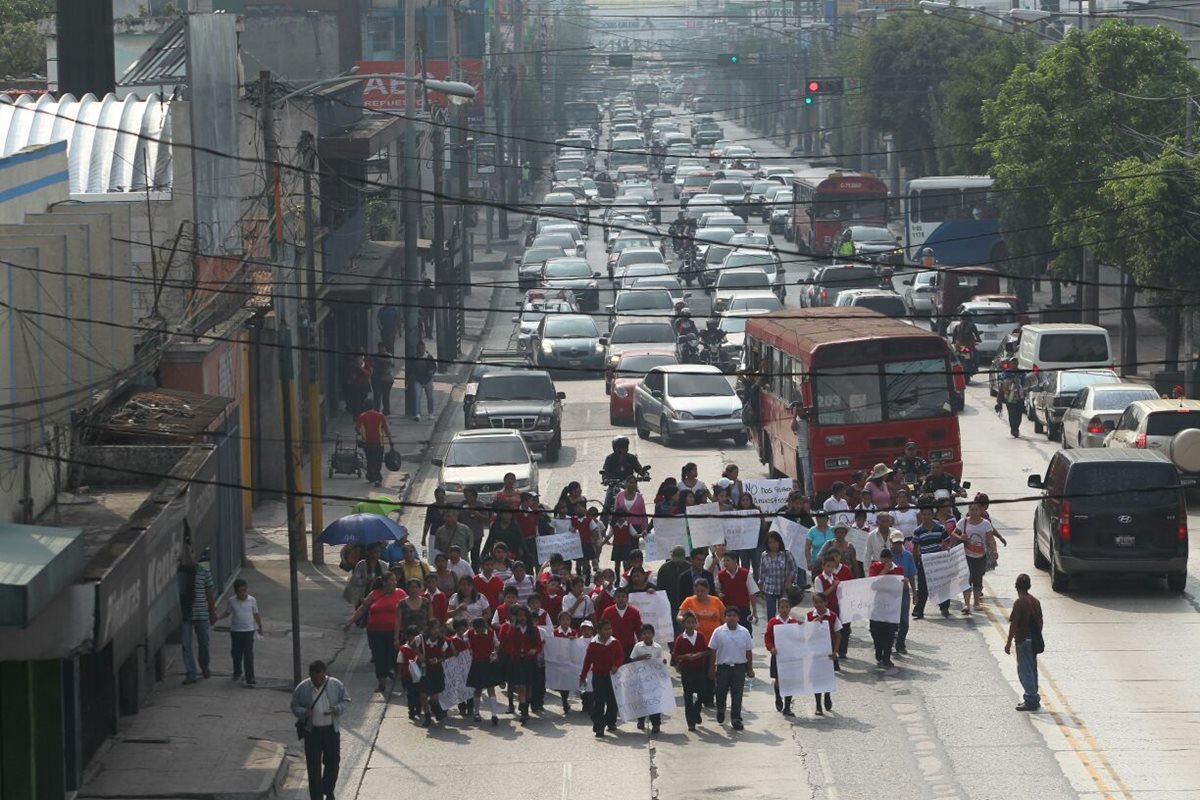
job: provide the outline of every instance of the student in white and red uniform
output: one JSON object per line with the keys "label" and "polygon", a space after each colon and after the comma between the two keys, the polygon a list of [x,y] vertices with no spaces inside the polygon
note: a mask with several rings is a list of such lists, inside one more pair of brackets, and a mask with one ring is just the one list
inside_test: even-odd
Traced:
{"label": "student in white and red uniform", "polygon": [[511,618],[501,626],[499,636],[501,648],[507,656],[507,671],[506,678],[509,690],[515,692],[519,704],[521,725],[527,724],[529,718],[529,691],[534,682],[538,658],[542,648],[542,638],[541,629],[531,623],[529,612],[526,607],[518,605],[511,612]]}
{"label": "student in white and red uniform", "polygon": [[472,661],[467,680],[467,687],[474,689],[474,721],[481,722],[480,706],[483,692],[488,692],[491,713],[491,723],[493,727],[498,726],[497,704],[495,687],[504,681],[499,654],[499,639],[496,631],[490,628],[484,619],[476,618],[471,622],[472,628],[466,638],[471,653]]}
{"label": "student in white and red uniform", "polygon": [[489,555],[485,555],[483,559],[480,573],[474,576],[473,581],[477,591],[487,599],[493,611],[501,604],[504,585],[504,579],[494,573],[494,559]]}
{"label": "student in white and red uniform", "polygon": [[695,731],[696,726],[702,722],[703,695],[711,691],[708,676],[709,651],[707,638],[698,629],[698,619],[692,611],[685,611],[682,616],[684,631],[675,639],[672,649],[673,663],[679,671],[683,690],[685,712],[685,716],[689,731]]}
{"label": "student in white and red uniform", "polygon": [[[554,638],[571,639],[577,639],[580,633],[571,626],[571,614],[567,611],[561,611],[558,616],[558,623],[551,633]],[[569,701],[570,691],[560,690],[559,693],[561,701],[564,715],[568,714],[571,710]]]}
{"label": "student in white and red uniform", "polygon": [[[891,657],[893,644],[899,627],[898,623],[894,623],[871,620],[869,626],[875,649],[875,657],[878,665],[885,668],[890,668],[894,666]],[[898,575],[903,581],[904,575],[904,568],[894,563],[892,550],[884,549],[879,553],[879,559],[871,563],[867,574],[871,577],[883,575]]]}
{"label": "student in white and red uniform", "polygon": [[726,607],[736,607],[739,612],[739,624],[753,634],[752,623],[758,618],[754,612],[754,597],[758,592],[758,588],[751,576],[750,570],[739,565],[738,554],[731,552],[724,555],[722,561],[723,565],[716,577],[719,588],[719,597]]}
{"label": "student in white and red uniform", "polygon": [[[815,576],[813,585],[814,591],[822,591],[827,599],[827,605],[830,611],[836,615],[840,612],[837,596],[837,588],[842,582],[854,579],[849,567],[841,563],[841,552],[831,548],[826,551],[823,561],[823,570]],[[839,659],[847,657],[851,628],[850,623],[845,623],[840,631],[838,645],[835,649],[835,654]]]}
{"label": "student in white and red uniform", "polygon": [[643,624],[640,613],[637,608],[629,605],[629,591],[624,588],[618,588],[615,593],[615,604],[606,609],[601,616],[601,620],[607,620],[611,623],[613,635],[620,643],[627,658],[638,639]]}
{"label": "student in white and red uniform", "polygon": [[445,718],[447,713],[439,704],[439,696],[445,687],[443,662],[455,655],[454,647],[443,634],[443,625],[440,620],[430,619],[426,626],[425,633],[418,639],[417,648],[421,658],[423,673],[420,683],[420,699],[423,715],[422,725],[428,727],[435,717],[439,723]]}
{"label": "student in white and red uniform", "polygon": [[598,625],[598,632],[588,645],[580,675],[580,683],[582,688],[590,671],[592,675],[593,687],[592,718],[594,735],[598,738],[603,738],[605,729],[616,733],[617,707],[612,682],[612,673],[625,661],[625,652],[621,644],[612,634],[612,623],[607,619],[602,619]]}
{"label": "student in white and red uniform", "polygon": [[792,709],[792,696],[781,697],[778,677],[775,638],[775,628],[780,625],[791,624],[797,624],[801,622],[791,615],[791,601],[786,594],[779,597],[776,604],[776,615],[768,620],[764,638],[764,645],[771,655],[769,673],[774,685],[776,709],[786,717],[794,716]]}
{"label": "student in white and red uniform", "polygon": [[[842,624],[837,615],[829,609],[825,593],[816,590],[812,596],[813,608],[806,613],[806,622],[823,622],[828,626],[830,634],[832,652],[830,657],[834,659],[835,671],[840,669],[836,656]],[[832,710],[832,704],[831,693],[825,692],[823,699],[820,693],[814,693],[816,703],[815,714],[823,717],[822,698],[824,702],[824,710]]]}

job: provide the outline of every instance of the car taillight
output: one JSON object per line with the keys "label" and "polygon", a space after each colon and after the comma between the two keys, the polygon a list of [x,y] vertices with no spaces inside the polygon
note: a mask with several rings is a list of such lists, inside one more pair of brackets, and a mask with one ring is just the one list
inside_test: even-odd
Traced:
{"label": "car taillight", "polygon": [[959,349],[960,354],[961,353],[966,354],[970,352],[970,348],[964,345],[962,345]]}
{"label": "car taillight", "polygon": [[1186,502],[1181,494],[1178,501],[1177,518],[1177,538],[1180,543],[1186,543],[1188,537],[1187,514]]}
{"label": "car taillight", "polygon": [[1035,374],[1039,373],[1041,371],[1038,365],[1037,364],[1033,364],[1031,368],[1031,373]]}
{"label": "car taillight", "polygon": [[1088,422],[1087,433],[1092,434],[1101,434],[1106,432],[1099,417],[1094,417]]}
{"label": "car taillight", "polygon": [[960,363],[955,363],[952,367],[952,369],[955,391],[957,392],[961,392],[965,391],[964,369]]}
{"label": "car taillight", "polygon": [[1145,433],[1140,433],[1136,438],[1134,442],[1134,447],[1144,449],[1147,445],[1147,437]]}
{"label": "car taillight", "polygon": [[1071,538],[1071,504],[1069,500],[1064,500],[1061,504],[1061,513],[1059,525],[1059,537],[1062,542],[1069,542]]}
{"label": "car taillight", "polygon": [[1007,370],[1011,368],[1011,362],[1007,360],[1001,362],[1001,367],[1003,370]]}
{"label": "car taillight", "polygon": [[822,289],[820,293],[821,298],[824,299],[827,297],[827,291],[823,289]]}

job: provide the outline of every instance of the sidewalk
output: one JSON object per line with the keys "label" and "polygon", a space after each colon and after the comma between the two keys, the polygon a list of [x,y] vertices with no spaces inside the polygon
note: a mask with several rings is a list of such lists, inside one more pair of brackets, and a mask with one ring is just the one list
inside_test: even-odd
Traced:
{"label": "sidewalk", "polygon": [[[247,689],[232,680],[227,619],[220,622],[212,633],[212,678],[184,687],[179,646],[167,646],[165,680],[157,684],[139,713],[124,720],[121,729],[89,764],[79,798],[238,800],[281,797],[307,797],[302,743],[297,741],[288,704],[292,683],[292,636],[285,503],[266,500],[254,512],[254,527],[246,532],[246,565],[241,572],[263,615],[265,637],[255,644],[256,689]],[[326,565],[299,564],[299,627],[302,672],[310,661],[320,658],[345,682],[352,698],[351,713],[343,720],[342,774],[348,777],[373,744],[361,734],[374,731],[386,705],[371,696],[375,678],[365,658],[365,637],[357,630],[347,633],[341,629],[350,612],[340,597],[347,575],[338,568],[338,549],[324,548]],[[437,428],[448,415],[460,413],[461,384],[469,368],[461,363],[435,379],[435,413],[418,422],[403,417],[403,384],[398,380],[393,393],[393,415],[389,418],[396,447],[404,458],[401,472],[385,474],[385,485],[379,490],[352,474],[325,478],[325,495],[366,498],[375,492],[406,500],[412,474],[427,460]],[[473,264],[474,291],[467,297],[462,362],[472,361],[498,310],[492,302],[494,288],[485,284],[505,278],[506,245],[494,243],[491,255],[477,247]],[[324,465],[337,434],[353,442],[353,423],[345,413],[327,423]],[[325,524],[350,512],[351,502],[328,499],[323,502]],[[414,532],[419,529],[423,513],[407,509],[400,520]]]}

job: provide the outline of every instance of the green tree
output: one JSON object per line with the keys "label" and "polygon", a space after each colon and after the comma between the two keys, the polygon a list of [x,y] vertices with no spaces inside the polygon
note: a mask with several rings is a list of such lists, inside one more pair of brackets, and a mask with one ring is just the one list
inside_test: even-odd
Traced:
{"label": "green tree", "polygon": [[1093,246],[1097,253],[1122,261],[1138,285],[1156,287],[1151,296],[1152,313],[1166,328],[1165,370],[1177,370],[1181,339],[1182,307],[1194,302],[1200,287],[1200,195],[1200,158],[1181,149],[1178,140],[1171,140],[1153,160],[1146,161],[1136,158],[1123,159],[1112,166],[1107,181],[1098,188],[1098,200],[1106,206],[1105,224],[1088,227],[1088,233],[1103,235],[1106,243]]}
{"label": "green tree", "polygon": [[[913,176],[938,174],[943,168],[974,157],[970,154],[940,156],[937,144],[944,142],[958,144],[967,152],[980,126],[970,118],[977,116],[980,97],[989,97],[1012,70],[1003,68],[1006,57],[987,58],[986,64],[975,64],[996,49],[1005,51],[1008,63],[1019,63],[1019,50],[1013,46],[1010,34],[970,20],[945,15],[899,14],[882,19],[858,43],[857,73],[861,89],[856,95],[856,114],[874,130],[892,134],[902,166]],[[948,114],[968,138],[951,141],[951,135],[939,132]],[[955,89],[951,103],[942,94],[958,80],[965,84]],[[974,79],[993,79],[992,86],[970,85]],[[963,75],[964,67],[970,67],[970,75]]]}
{"label": "green tree", "polygon": [[[1086,34],[1076,30],[1044,54],[1034,66],[1019,65],[994,99],[983,103],[984,132],[979,147],[991,160],[1004,231],[1011,252],[1022,255],[1025,274],[1035,274],[1046,261],[1060,274],[1077,275],[1082,259],[1089,219],[1105,210],[1097,195],[1114,163],[1130,156],[1144,161],[1157,157],[1163,138],[1182,127],[1183,96],[1198,83],[1196,71],[1187,63],[1187,49],[1179,36],[1163,27],[1134,26],[1110,20]],[[1045,227],[1031,217],[1040,216]]]}
{"label": "green tree", "polygon": [[46,47],[44,39],[37,32],[36,21],[53,14],[55,6],[54,0],[0,0],[0,77],[27,78],[36,73],[44,75],[46,71]]}

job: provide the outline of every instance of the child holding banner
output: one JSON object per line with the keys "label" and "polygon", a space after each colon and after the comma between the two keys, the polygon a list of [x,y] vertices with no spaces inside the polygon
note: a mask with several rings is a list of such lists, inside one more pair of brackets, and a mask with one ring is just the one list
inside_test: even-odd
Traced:
{"label": "child holding banner", "polygon": [[[825,557],[823,563],[823,571],[817,575],[814,581],[814,590],[824,593],[829,611],[836,617],[839,611],[837,596],[837,588],[840,583],[854,579],[847,567],[841,563],[840,551],[832,548]],[[834,651],[839,659],[847,657],[851,627],[850,623],[843,623],[840,628],[838,645],[834,647]]]}
{"label": "child holding banner", "polygon": [[[553,629],[552,634],[553,638],[568,639],[575,639],[579,636],[578,631],[572,628],[570,612],[564,610],[558,616],[558,625]],[[570,712],[569,695],[569,691],[561,690],[559,692],[564,715]]]}
{"label": "child holding banner", "polygon": [[471,654],[472,661],[467,678],[467,686],[474,690],[474,722],[481,722],[481,701],[484,690],[488,693],[491,712],[491,723],[493,727],[498,726],[497,704],[495,687],[503,681],[499,656],[499,640],[495,631],[489,628],[485,620],[481,618],[476,618],[471,622],[472,628],[467,635],[467,641]]}
{"label": "child holding banner", "polygon": [[[811,622],[823,622],[828,626],[831,639],[831,646],[834,653],[838,652],[839,642],[839,634],[842,627],[842,623],[836,614],[829,610],[826,596],[823,592],[815,591],[812,596],[813,608],[806,613],[806,621]],[[823,717],[822,700],[824,701],[824,710],[832,710],[832,704],[831,693],[826,692],[823,697],[819,694],[814,695],[816,704],[815,714]],[[840,665],[835,655],[834,660],[834,669],[840,672]]]}
{"label": "child holding banner", "polygon": [[674,664],[679,671],[683,690],[685,714],[688,730],[695,731],[696,727],[702,720],[702,699],[709,690],[707,670],[709,658],[707,637],[698,630],[698,621],[696,615],[690,611],[682,614],[683,631],[675,640],[672,650]]}
{"label": "child holding banner", "polygon": [[771,655],[769,673],[774,685],[776,709],[786,717],[794,716],[792,709],[792,697],[781,697],[780,693],[777,666],[777,657],[774,638],[774,628],[779,625],[786,624],[800,624],[800,621],[791,615],[791,602],[786,594],[778,598],[776,602],[776,615],[769,619],[764,637],[764,645]]}
{"label": "child holding banner", "polygon": [[507,657],[507,672],[506,679],[510,690],[516,694],[519,705],[521,725],[529,721],[529,691],[535,680],[534,672],[537,668],[537,658],[542,646],[541,630],[532,623],[527,608],[517,605],[511,612],[510,620],[501,626],[499,636],[501,647]]}
{"label": "child holding banner", "polygon": [[[666,663],[663,647],[654,641],[655,629],[651,624],[643,624],[640,633],[640,641],[634,645],[630,655],[630,661],[650,660],[655,659]],[[662,714],[656,713],[649,716],[652,728],[651,733],[656,734],[660,732]],[[637,724],[639,730],[645,730],[645,717],[639,717]]]}
{"label": "child holding banner", "polygon": [[607,619],[600,619],[597,634],[589,643],[579,678],[581,690],[585,687],[588,673],[592,673],[592,714],[594,735],[598,738],[603,738],[605,729],[616,733],[617,707],[612,681],[612,674],[625,660],[623,647],[612,635],[612,623]]}

